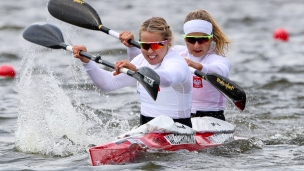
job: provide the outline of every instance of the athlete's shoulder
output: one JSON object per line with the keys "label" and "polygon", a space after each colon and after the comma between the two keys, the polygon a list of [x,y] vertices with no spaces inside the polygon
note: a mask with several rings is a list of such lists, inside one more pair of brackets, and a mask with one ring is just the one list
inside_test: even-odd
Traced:
{"label": "athlete's shoulder", "polygon": [[215,53],[210,53],[206,56],[206,60],[212,62],[221,61],[229,64],[230,63],[228,59],[226,57],[219,55],[218,55]]}
{"label": "athlete's shoulder", "polygon": [[188,50],[186,46],[180,45],[176,45],[171,48],[177,53],[183,57],[187,57],[188,55]]}
{"label": "athlete's shoulder", "polygon": [[174,50],[173,49],[169,49],[167,53],[165,58],[163,59],[165,60],[169,60],[180,61],[184,60],[184,57],[183,57],[178,53]]}

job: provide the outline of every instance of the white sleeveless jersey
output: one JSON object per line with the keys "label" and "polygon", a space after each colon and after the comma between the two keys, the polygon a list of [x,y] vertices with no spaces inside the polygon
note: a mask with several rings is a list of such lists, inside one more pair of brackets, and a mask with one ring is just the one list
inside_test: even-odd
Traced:
{"label": "white sleeveless jersey", "polygon": [[138,68],[143,66],[147,66],[155,70],[155,71],[160,77],[160,88],[158,94],[157,100],[155,102],[139,82],[133,78],[124,74],[120,74],[115,76],[110,72],[99,68],[96,63],[91,61],[84,65],[87,72],[93,81],[95,85],[103,91],[106,92],[112,91],[120,88],[137,84],[137,92],[139,96],[141,104],[141,114],[145,116],[152,117],[156,117],[161,115],[165,115],[170,117],[174,119],[183,118],[189,118],[191,113],[192,93],[191,82],[191,73],[184,58],[179,55],[175,52],[170,49],[160,64],[156,65],[151,65],[147,62],[142,54],[140,54],[134,58],[131,62]]}

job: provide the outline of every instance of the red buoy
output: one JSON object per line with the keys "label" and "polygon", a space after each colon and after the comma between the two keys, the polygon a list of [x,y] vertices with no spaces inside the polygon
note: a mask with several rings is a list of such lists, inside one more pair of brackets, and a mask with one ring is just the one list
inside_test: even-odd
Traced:
{"label": "red buoy", "polygon": [[16,74],[14,69],[12,69],[14,68],[8,65],[3,65],[1,66],[0,67],[0,78],[1,76],[6,77],[10,77],[14,78]]}
{"label": "red buoy", "polygon": [[289,37],[289,35],[287,31],[283,28],[277,28],[274,32],[273,36],[275,38],[273,39],[280,40],[286,42],[288,41]]}

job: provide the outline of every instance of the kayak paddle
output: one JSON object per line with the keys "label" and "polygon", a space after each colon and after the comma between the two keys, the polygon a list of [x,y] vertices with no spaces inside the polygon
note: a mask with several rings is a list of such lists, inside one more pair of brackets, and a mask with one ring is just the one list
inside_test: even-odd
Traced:
{"label": "kayak paddle", "polygon": [[[46,23],[34,23],[26,28],[23,33],[23,38],[33,43],[46,47],[54,49],[64,49],[72,52],[74,47],[69,45],[64,43],[64,39],[61,30],[57,27],[53,25]],[[120,68],[120,72],[124,73],[134,78],[140,82],[154,100],[157,98],[160,81],[160,79],[158,75],[155,71],[148,67],[141,67],[135,72],[126,68]],[[86,52],[79,52],[79,54],[98,63],[102,64],[109,67],[113,69],[115,65],[109,62],[104,60],[99,56],[95,56],[90,54]]]}
{"label": "kayak paddle", "polygon": [[[49,0],[48,5],[48,10],[51,15],[56,18],[65,22],[84,28],[94,30],[98,30],[103,32],[116,38],[119,38],[119,33],[112,30],[108,28],[103,25],[98,14],[90,5],[85,2],[81,0]],[[246,105],[246,94],[244,90],[234,82],[227,78],[218,74],[214,73],[208,73],[206,74],[198,70],[191,68],[192,73],[204,79],[213,85],[217,89],[230,101],[237,107],[241,110],[244,110]],[[127,41],[135,47],[140,48],[140,46],[137,41],[132,40]]]}

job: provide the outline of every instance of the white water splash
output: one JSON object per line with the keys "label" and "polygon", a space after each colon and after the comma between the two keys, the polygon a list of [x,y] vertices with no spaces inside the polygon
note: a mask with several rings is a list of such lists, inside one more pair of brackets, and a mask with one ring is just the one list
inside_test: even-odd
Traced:
{"label": "white water splash", "polygon": [[[55,75],[52,70],[51,64],[46,62],[46,60],[42,61],[46,64],[42,67],[35,67],[39,61],[38,57],[40,53],[36,50],[35,52],[28,52],[23,60],[17,84],[17,88],[20,98],[19,115],[17,124],[17,130],[15,134],[15,144],[17,149],[23,152],[45,154],[45,155],[66,156],[81,152],[84,152],[89,144],[98,144],[108,139],[107,137],[96,136],[88,131],[96,124],[102,125],[103,124],[100,118],[96,117],[92,111],[86,111],[85,115],[76,111],[71,102],[71,100],[60,86],[62,83]],[[97,135],[103,135],[102,128]],[[104,135],[108,135],[108,133],[104,133]]]}

